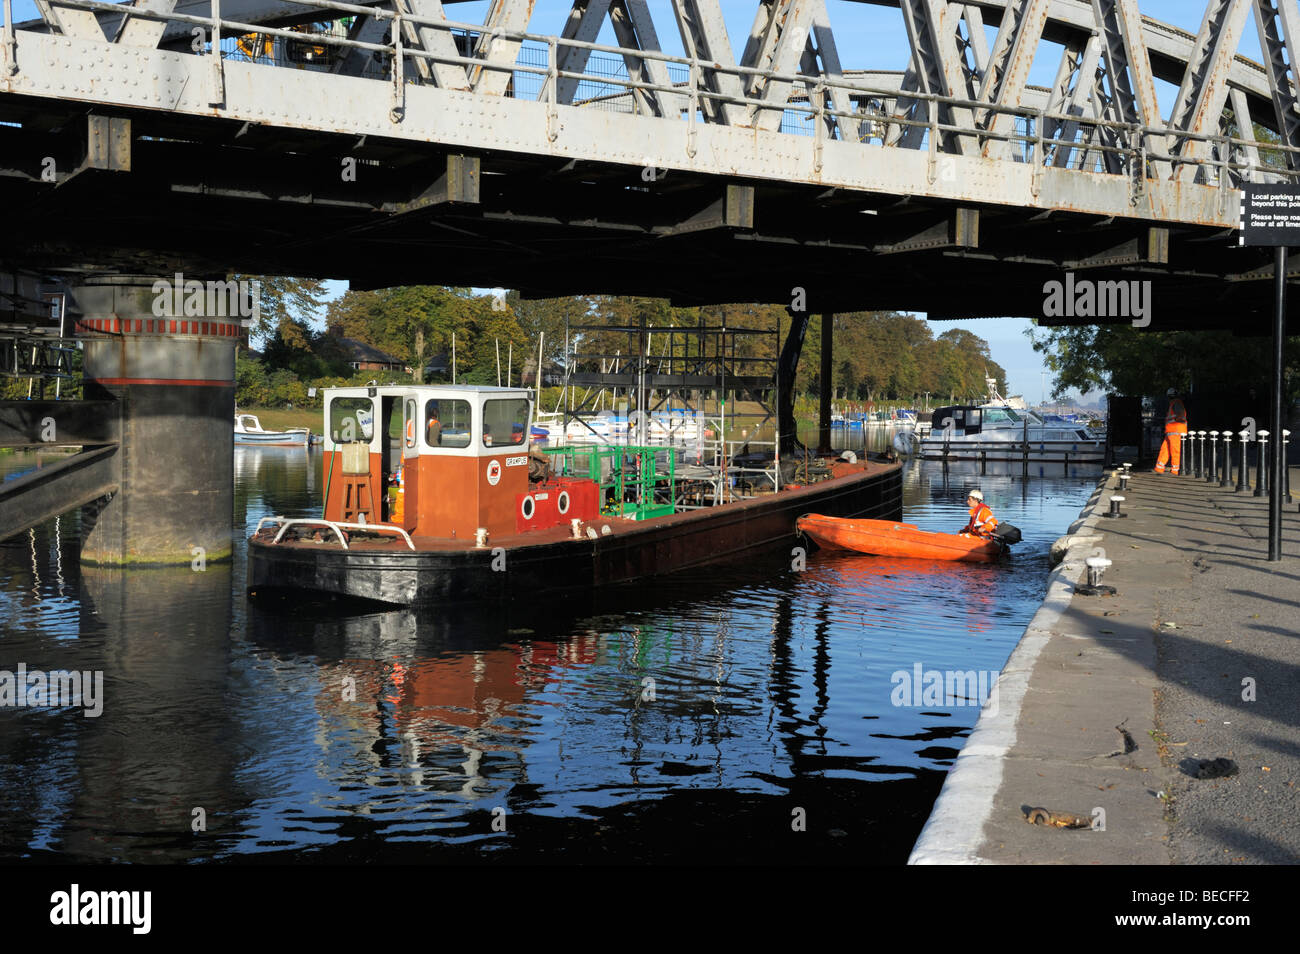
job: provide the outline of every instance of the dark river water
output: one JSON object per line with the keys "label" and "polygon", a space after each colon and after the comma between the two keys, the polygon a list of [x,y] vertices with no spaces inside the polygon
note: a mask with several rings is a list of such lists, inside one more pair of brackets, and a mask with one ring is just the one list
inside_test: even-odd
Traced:
{"label": "dark river water", "polygon": [[[945,564],[810,552],[802,570],[791,553],[597,594],[589,607],[558,609],[542,594],[519,594],[517,605],[446,614],[435,610],[344,613],[334,603],[250,603],[245,595],[244,537],[262,515],[319,515],[321,455],[299,449],[236,448],[234,563],[127,571],[79,566],[76,513],[0,544],[0,671],[102,671],[101,714],[47,704],[0,707],[0,859],[160,862],[229,860],[470,862],[491,861],[903,862],[978,711],[978,697],[906,695],[911,678],[932,671],[998,671],[1045,592],[1048,546],[1076,516],[1096,482],[1096,469],[1021,479],[1018,467],[979,478],[973,465],[912,464],[905,475],[904,519],[928,529],[954,531],[965,522],[964,494],[979,485],[999,518],[1020,526],[1026,539],[1003,565]],[[0,469],[8,478],[38,466],[32,455],[6,455]]]}

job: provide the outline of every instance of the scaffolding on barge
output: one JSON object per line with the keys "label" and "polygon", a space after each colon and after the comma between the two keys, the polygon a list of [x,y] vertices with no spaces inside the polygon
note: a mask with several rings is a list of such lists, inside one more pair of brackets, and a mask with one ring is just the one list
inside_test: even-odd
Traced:
{"label": "scaffolding on barge", "polygon": [[[587,323],[566,325],[565,394],[569,400],[559,417],[566,437],[564,446],[543,449],[566,475],[574,468],[599,468],[601,481],[622,480],[621,473],[635,471],[640,475],[610,493],[636,492],[635,503],[627,501],[635,512],[698,509],[778,491],[782,484],[777,418],[770,404],[780,388],[781,324],[769,329],[711,324],[707,309],[702,309],[695,325],[650,323],[643,313],[635,324]],[[568,448],[623,447],[623,451],[580,461]],[[593,339],[596,348],[579,354],[574,340]],[[668,480],[645,480],[646,461],[653,462],[655,474]],[[610,336],[626,335],[628,347],[613,349]],[[616,433],[600,434],[596,424],[613,421]],[[604,408],[607,395],[612,398],[613,417]]]}

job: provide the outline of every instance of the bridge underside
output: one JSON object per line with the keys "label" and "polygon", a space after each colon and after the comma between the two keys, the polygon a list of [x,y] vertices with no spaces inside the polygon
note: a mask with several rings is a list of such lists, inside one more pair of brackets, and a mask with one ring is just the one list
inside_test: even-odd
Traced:
{"label": "bridge underside", "polygon": [[[0,140],[0,202],[23,228],[0,233],[0,267],[83,275],[89,270],[222,275],[230,271],[349,279],[358,288],[424,283],[515,287],[529,296],[598,293],[661,296],[683,305],[735,301],[791,302],[794,287],[804,288],[811,310],[909,309],[937,318],[1027,316],[1053,323],[1105,323],[1107,316],[1044,317],[1044,285],[1072,271],[1077,280],[1150,281],[1152,329],[1229,325],[1246,333],[1265,333],[1270,302],[1270,251],[1235,247],[1236,232],[1213,226],[1176,225],[1060,209],[1046,210],[859,191],[496,151],[451,152],[431,144],[257,126],[215,118],[197,119],[151,111],[117,112],[110,128],[118,137],[118,159],[102,143],[108,118],[89,119],[79,104],[5,97],[2,106]],[[54,182],[42,181],[43,163],[51,163],[61,171]]]}
{"label": "bridge underside", "polygon": [[[346,278],[359,288],[421,283],[511,287],[531,296],[609,292],[666,297],[679,304],[804,299],[810,312],[906,308],[937,318],[1028,315],[1053,324],[1140,320],[1153,329],[1215,326],[1264,333],[1271,300],[1269,250],[1236,247],[1240,186],[1300,179],[1300,90],[1293,78],[1300,27],[1297,0],[1209,0],[1197,35],[1142,17],[1135,0],[870,0],[899,10],[907,42],[893,73],[843,59],[824,0],[759,0],[748,38],[730,36],[718,0],[670,0],[671,23],[641,0],[576,0],[560,35],[531,33],[534,0],[494,0],[482,24],[450,20],[438,0],[371,0],[334,9],[327,0],[304,6],[269,0],[157,0],[130,9],[61,0],[40,6],[41,19],[0,29],[0,200],[14,226],[0,233],[0,271],[33,271],[75,284],[95,271],[213,278],[232,272]],[[1085,282],[1142,294],[1119,314],[1070,300],[1059,313],[1044,312],[1050,284]],[[1252,17],[1265,58],[1256,64],[1238,53]],[[1179,84],[1169,117],[1161,115],[1155,80]],[[1056,70],[1051,88],[1030,86],[1030,71],[1044,60]],[[677,30],[687,56],[666,55],[658,36]],[[608,19],[618,46],[597,44]],[[1277,135],[1260,141],[1248,116]]]}

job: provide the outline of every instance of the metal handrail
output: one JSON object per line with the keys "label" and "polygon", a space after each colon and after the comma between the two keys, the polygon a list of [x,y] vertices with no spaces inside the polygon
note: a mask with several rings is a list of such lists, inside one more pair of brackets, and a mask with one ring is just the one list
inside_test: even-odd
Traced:
{"label": "metal handrail", "polygon": [[278,524],[283,523],[287,518],[279,516],[268,516],[260,519],[253,533],[255,535],[260,532],[268,521]]}
{"label": "metal handrail", "polygon": [[407,545],[410,550],[415,551],[416,547],[408,533],[402,528],[386,524],[367,524],[332,521],[319,518],[298,518],[264,517],[259,522],[256,532],[260,532],[264,523],[268,520],[279,522],[280,528],[271,544],[278,544],[284,536],[289,527],[297,525],[311,525],[327,527],[335,532],[343,549],[350,549],[342,530],[355,530],[380,534],[391,533],[400,537]]}
{"label": "metal handrail", "polygon": [[[1139,125],[1101,118],[1062,114],[926,92],[875,87],[843,77],[819,77],[766,71],[756,67],[728,65],[651,50],[643,50],[387,10],[335,0],[297,0],[302,6],[393,22],[393,45],[376,44],[330,34],[297,31],[224,19],[215,0],[210,17],[158,11],[95,0],[61,0],[62,6],[158,21],[199,25],[212,31],[214,56],[219,59],[219,36],[248,33],[393,55],[394,121],[400,123],[404,57],[502,72],[521,73],[545,77],[540,97],[553,113],[558,79],[594,80],[629,91],[644,90],[680,98],[688,104],[689,152],[693,152],[695,113],[703,100],[744,106],[754,111],[778,110],[805,114],[817,120],[819,153],[825,117],[899,127],[926,126],[932,139],[950,135],[974,137],[981,143],[1000,141],[1033,144],[1035,166],[1047,163],[1049,151],[1060,147],[1125,156],[1131,163],[1142,163],[1140,178],[1147,178],[1147,162],[1218,167],[1222,186],[1229,171],[1252,176],[1258,172],[1288,178],[1300,176],[1296,169],[1233,161],[1234,145],[1282,155],[1300,154],[1300,147],[1212,134],[1187,132],[1168,126]],[[472,57],[443,55],[403,45],[400,28],[403,23],[546,45],[548,64],[544,67],[516,62],[500,63]],[[620,77],[598,77],[558,68],[558,46],[683,66],[689,70],[690,80],[681,88]],[[783,102],[717,93],[702,86],[696,77],[708,71],[740,77],[761,76],[770,81],[798,86],[816,85],[816,103]],[[822,93],[833,88],[868,97],[930,103],[927,120],[827,108]],[[1047,138],[1042,131],[1048,121],[1096,130],[1109,128],[1124,132],[1129,145],[1108,145],[1099,141]],[[1141,142],[1148,137],[1170,143],[1169,149],[1191,142],[1211,142],[1222,146],[1220,157],[1192,160],[1169,151],[1147,150]],[[3,40],[7,73],[17,72],[15,31],[10,0],[3,0],[5,19]],[[967,127],[937,122],[939,106],[979,111],[986,121]],[[1008,115],[1033,121],[1034,132],[1000,132],[987,128],[993,115]],[[931,143],[930,151],[940,151],[940,143]]]}

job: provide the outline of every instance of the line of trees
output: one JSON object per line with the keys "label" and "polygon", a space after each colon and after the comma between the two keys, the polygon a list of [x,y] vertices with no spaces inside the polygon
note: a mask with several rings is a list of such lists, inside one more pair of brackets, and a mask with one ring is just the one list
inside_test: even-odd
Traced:
{"label": "line of trees", "polygon": [[[515,291],[483,295],[466,288],[411,286],[372,291],[350,291],[328,303],[321,283],[286,279],[263,279],[261,322],[251,335],[262,344],[262,360],[239,359],[237,400],[252,406],[310,403],[305,388],[375,377],[375,372],[354,373],[336,336],[312,328],[315,321],[398,358],[418,381],[434,357],[450,353],[454,334],[458,383],[496,384],[498,346],[504,371],[507,354],[513,353],[514,384],[527,362],[534,365],[540,336],[544,336],[543,366],[549,370],[563,367],[567,339],[580,365],[590,369],[639,350],[637,333],[579,330],[585,325],[674,328],[676,335],[656,331],[649,344],[650,355],[684,357],[717,351],[716,339],[688,332],[703,326],[765,333],[727,336],[727,357],[776,360],[791,320],[783,306],[739,304],[678,308],[661,299],[626,296],[581,296],[523,301]],[[928,321],[891,311],[837,314],[834,320],[834,398],[854,402],[908,401],[928,391],[933,397],[983,396],[988,375],[1004,390],[1007,377],[982,338],[959,328],[935,336]],[[812,396],[820,393],[821,322],[816,316],[810,323],[795,385],[796,393]],[[774,366],[751,363],[749,373]]]}
{"label": "line of trees", "polygon": [[[1272,355],[1269,336],[1239,336],[1230,331],[1150,331],[1125,324],[1044,328],[1037,326],[1027,329],[1035,350],[1043,354],[1047,366],[1053,375],[1053,397],[1060,400],[1069,389],[1112,392],[1132,396],[1163,395],[1167,389],[1219,396],[1248,393],[1253,389],[1262,395],[1271,391]],[[1300,380],[1290,370],[1300,367],[1300,339],[1289,338],[1285,347],[1287,400],[1295,400]]]}

